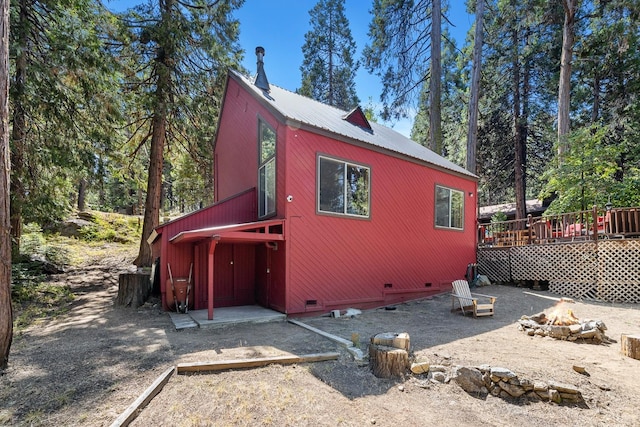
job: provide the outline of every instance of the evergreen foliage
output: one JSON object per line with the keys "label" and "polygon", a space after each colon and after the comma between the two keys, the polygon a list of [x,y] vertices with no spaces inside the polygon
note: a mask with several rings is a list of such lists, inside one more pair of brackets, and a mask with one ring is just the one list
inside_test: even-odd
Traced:
{"label": "evergreen foliage", "polygon": [[162,0],[138,5],[124,15],[124,23],[129,32],[122,54],[129,59],[126,82],[133,101],[128,129],[131,150],[134,156],[147,147],[149,151],[149,166],[146,190],[145,213],[139,256],[135,263],[140,266],[151,265],[151,254],[146,240],[154,228],[159,225],[162,185],[165,157],[172,163],[172,153],[189,155],[208,179],[204,180],[205,188],[198,189],[200,196],[212,199],[213,140],[220,106],[217,101],[221,99],[228,66],[239,69],[242,51],[237,44],[239,24],[230,13],[242,4],[242,0],[207,2],[200,0],[189,1]]}
{"label": "evergreen foliage", "polygon": [[343,110],[350,110],[356,107],[359,102],[356,92],[354,80],[359,63],[353,59],[356,49],[356,45],[352,37],[348,21],[345,16],[344,0],[320,0],[309,13],[311,17],[310,22],[311,29],[305,35],[305,42],[302,48],[304,59],[300,68],[302,75],[302,85],[298,93]]}
{"label": "evergreen foliage", "polygon": [[480,205],[488,205],[516,199],[516,158],[520,159],[523,175],[520,184],[524,187],[521,202],[538,194],[540,189],[539,178],[544,169],[548,166],[555,140],[554,121],[557,96],[557,68],[561,38],[561,7],[543,2],[531,2],[523,5],[516,2],[488,1],[487,8],[490,12],[485,15],[485,34],[483,54],[483,65],[478,132],[477,163]]}
{"label": "evergreen foliage", "polygon": [[370,43],[365,46],[363,54],[364,67],[381,78],[383,87],[380,97],[383,104],[381,115],[383,120],[408,117],[415,106],[424,84],[428,81],[429,71],[431,21],[429,12],[430,8],[430,0],[407,1],[399,0],[374,0],[372,8],[373,17],[369,27]]}
{"label": "evergreen foliage", "polygon": [[68,2],[44,2],[36,0],[21,0],[11,4],[11,30],[10,45],[12,61],[11,102],[12,121],[11,150],[12,175],[11,194],[12,233],[15,243],[19,244],[22,221],[43,223],[61,218],[69,211],[78,180],[95,175],[98,157],[111,152],[118,135],[116,128],[121,118],[122,102],[119,93],[120,76],[116,60],[109,50],[107,41],[112,38],[115,30],[113,18],[100,4],[92,0],[75,0]]}
{"label": "evergreen foliage", "polygon": [[[465,125],[467,121],[467,84],[465,80],[467,76],[467,70],[461,67],[461,54],[455,47],[455,40],[449,35],[447,31],[443,31],[443,38],[449,42],[444,44],[442,59],[442,98],[441,102],[443,145],[443,155],[458,165],[464,166],[466,149],[465,147],[466,131]],[[429,112],[430,106],[428,93],[430,84],[426,81],[422,86],[418,111],[413,124],[411,135],[412,139],[424,146],[429,146],[429,137],[430,133],[429,126]]]}
{"label": "evergreen foliage", "polygon": [[640,91],[640,51],[634,48],[640,41],[638,22],[640,15],[640,3],[623,0],[616,0],[607,2],[593,1],[583,2],[580,10],[573,74],[571,107],[572,131],[567,138],[569,148],[559,167],[557,161],[550,162],[545,178],[546,185],[542,195],[558,195],[551,207],[555,212],[565,209],[579,210],[589,209],[594,203],[601,207],[610,199],[614,206],[638,206],[640,201],[639,183],[640,147],[637,142],[640,138],[640,100],[637,95]]}

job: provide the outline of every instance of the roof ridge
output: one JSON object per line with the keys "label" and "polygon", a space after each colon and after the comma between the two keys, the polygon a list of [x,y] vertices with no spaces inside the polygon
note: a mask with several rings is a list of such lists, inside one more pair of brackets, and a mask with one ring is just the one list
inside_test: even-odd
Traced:
{"label": "roof ridge", "polygon": [[[328,104],[324,103],[313,98],[299,93],[283,87],[273,83],[269,83],[270,85],[278,88],[279,89],[294,95],[302,97],[315,103],[320,105],[324,108],[330,108],[346,114],[350,112],[348,110],[344,110],[338,107]],[[244,78],[245,78],[251,82],[255,79],[256,75],[248,75],[240,72],[232,68],[229,69]]]}
{"label": "roof ridge", "polygon": [[375,121],[369,122],[371,129],[367,129],[343,119],[348,112],[276,85],[271,84],[272,91],[267,92],[255,86],[249,76],[230,68],[229,75],[234,77],[242,85],[277,111],[283,118],[307,125],[322,131],[327,131],[340,137],[362,142],[373,147],[377,147],[464,175],[475,177],[475,175],[466,170],[461,166],[423,146],[395,129]]}

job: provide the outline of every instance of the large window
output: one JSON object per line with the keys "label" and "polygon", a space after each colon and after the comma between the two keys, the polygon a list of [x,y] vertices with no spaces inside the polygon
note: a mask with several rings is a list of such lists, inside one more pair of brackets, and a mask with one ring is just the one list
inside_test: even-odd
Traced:
{"label": "large window", "polygon": [[276,166],[275,162],[276,144],[276,135],[273,129],[260,119],[259,124],[259,141],[258,200],[258,213],[259,217],[263,217],[271,215],[275,213],[276,209],[275,203],[276,199],[275,195],[276,191]]}
{"label": "large window", "polygon": [[317,200],[319,212],[339,214],[362,217],[369,217],[370,205],[369,199],[370,189],[370,169],[367,167],[326,157],[318,156],[318,188]]}
{"label": "large window", "polygon": [[439,186],[436,186],[435,219],[435,223],[437,227],[441,227],[457,229],[463,230],[464,210],[464,193],[461,191]]}

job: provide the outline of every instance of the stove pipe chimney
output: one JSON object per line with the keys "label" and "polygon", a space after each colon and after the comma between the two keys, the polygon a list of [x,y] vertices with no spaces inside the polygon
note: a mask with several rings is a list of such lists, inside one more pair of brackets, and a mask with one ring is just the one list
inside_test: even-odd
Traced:
{"label": "stove pipe chimney", "polygon": [[270,90],[269,84],[265,73],[264,68],[263,58],[265,54],[265,49],[259,45],[255,50],[257,58],[257,75],[254,84],[256,86],[264,91],[269,92]]}

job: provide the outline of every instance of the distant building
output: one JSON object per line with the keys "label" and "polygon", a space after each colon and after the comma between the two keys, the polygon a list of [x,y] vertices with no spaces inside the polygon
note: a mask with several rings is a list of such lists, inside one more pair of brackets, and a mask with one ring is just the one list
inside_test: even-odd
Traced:
{"label": "distant building", "polygon": [[[508,220],[514,220],[516,212],[516,202],[512,203],[507,203],[481,207],[479,209],[479,214],[478,219],[480,223],[487,223],[491,222],[491,217],[498,212],[502,212],[506,214]],[[526,213],[532,215],[532,217],[540,217],[548,207],[551,200],[544,200],[532,199],[526,201]]]}

